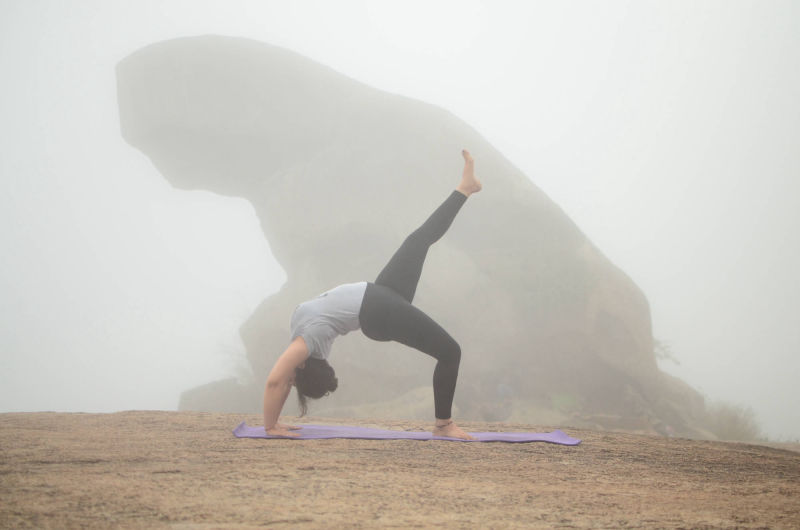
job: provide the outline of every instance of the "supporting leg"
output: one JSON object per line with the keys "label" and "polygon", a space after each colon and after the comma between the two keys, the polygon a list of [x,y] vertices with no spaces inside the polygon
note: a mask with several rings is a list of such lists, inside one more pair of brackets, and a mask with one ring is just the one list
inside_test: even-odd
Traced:
{"label": "supporting leg", "polygon": [[372,284],[367,287],[360,316],[361,328],[366,337],[381,341],[395,341],[411,347],[429,355],[437,360],[433,375],[433,387],[435,407],[435,415],[437,420],[449,420],[456,386],[461,354],[460,346],[442,327],[429,316],[396,293],[393,289],[380,285]]}

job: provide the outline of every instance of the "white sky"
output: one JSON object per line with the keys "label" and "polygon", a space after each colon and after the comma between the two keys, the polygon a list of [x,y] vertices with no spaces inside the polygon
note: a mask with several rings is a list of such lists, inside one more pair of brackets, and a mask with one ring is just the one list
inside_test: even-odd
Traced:
{"label": "white sky", "polygon": [[173,191],[145,157],[124,143],[119,135],[114,65],[125,56],[153,42],[182,36],[214,34],[248,37],[294,50],[367,84],[445,107],[475,127],[568,213],[596,245],[635,280],[651,302],[655,338],[668,343],[680,364],[662,364],[711,398],[751,406],[772,438],[800,438],[800,284],[796,271],[800,270],[800,2],[618,2],[449,2],[85,1],[77,2],[0,0],[0,395],[0,409],[105,411],[136,408],[175,409],[180,390],[241,372],[243,351],[236,329],[262,299],[278,289],[285,277],[270,255],[249,203],[202,192]]}

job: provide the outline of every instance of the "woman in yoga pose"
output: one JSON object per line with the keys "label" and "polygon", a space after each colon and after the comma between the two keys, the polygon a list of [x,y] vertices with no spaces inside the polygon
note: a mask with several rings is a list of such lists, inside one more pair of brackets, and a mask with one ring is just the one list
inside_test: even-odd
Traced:
{"label": "woman in yoga pose", "polygon": [[481,190],[481,184],[474,174],[474,162],[469,153],[463,150],[465,164],[460,184],[423,224],[404,241],[374,282],[363,282],[341,285],[297,307],[291,321],[292,341],[276,362],[267,379],[263,404],[264,423],[267,434],[279,436],[298,436],[295,427],[279,423],[278,418],[293,384],[297,389],[302,412],[306,413],[306,397],[320,398],[336,389],[338,383],[333,369],[327,362],[333,340],[338,336],[360,328],[367,337],[379,341],[396,341],[419,350],[437,359],[433,375],[433,383],[436,423],[433,435],[471,439],[451,418],[451,410],[457,379],[461,353],[458,343],[436,322],[412,304],[428,248],[445,234],[459,210],[470,195]]}

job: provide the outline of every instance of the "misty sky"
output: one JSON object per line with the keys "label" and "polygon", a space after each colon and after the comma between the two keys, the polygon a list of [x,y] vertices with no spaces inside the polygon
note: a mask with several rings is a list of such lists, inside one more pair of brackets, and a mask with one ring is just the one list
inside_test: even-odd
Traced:
{"label": "misty sky", "polygon": [[122,141],[119,128],[114,67],[125,56],[155,41],[204,34],[248,37],[293,50],[367,84],[445,107],[473,126],[563,208],[600,249],[642,288],[651,304],[655,337],[669,346],[676,361],[660,364],[711,398],[753,407],[768,436],[800,439],[800,280],[800,203],[800,2],[478,2],[388,2],[0,1],[0,345],[0,411],[174,409],[181,390],[230,375],[247,376],[238,327],[261,300],[279,288],[286,276],[273,260],[250,204],[241,200],[172,189],[143,155]]}

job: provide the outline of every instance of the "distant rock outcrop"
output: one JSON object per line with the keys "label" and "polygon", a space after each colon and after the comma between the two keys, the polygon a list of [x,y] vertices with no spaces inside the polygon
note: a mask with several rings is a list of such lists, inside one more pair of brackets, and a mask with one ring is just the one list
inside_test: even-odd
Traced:
{"label": "distant rock outcrop", "polygon": [[[452,189],[461,171],[460,149],[465,146],[473,153],[485,190],[467,204],[448,233],[430,252],[415,303],[439,321],[462,344],[463,358],[456,401],[459,418],[551,422],[697,435],[703,400],[693,389],[657,369],[648,303],[641,290],[588,240],[562,210],[466,123],[441,108],[374,89],[290,51],[251,40],[217,36],[202,36],[155,43],[128,56],[116,66],[122,136],[146,155],[169,182],[178,189],[202,189],[251,201],[272,251],[289,278],[280,291],[263,302],[240,330],[255,377],[248,385],[227,379],[185,392],[181,400],[181,409],[258,412],[264,378],[288,341],[290,316],[296,304],[340,283],[373,279],[396,247]],[[337,340],[331,360],[340,378],[340,390],[312,406],[313,414],[360,414],[367,405],[370,414],[419,414],[419,387],[430,387],[433,359],[402,346],[370,341],[357,333]],[[403,395],[416,396],[404,409]]]}

